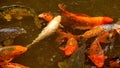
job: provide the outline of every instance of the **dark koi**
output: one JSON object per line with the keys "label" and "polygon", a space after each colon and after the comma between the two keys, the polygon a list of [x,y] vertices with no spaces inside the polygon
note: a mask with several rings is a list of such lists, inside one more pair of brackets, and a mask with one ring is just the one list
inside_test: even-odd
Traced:
{"label": "dark koi", "polygon": [[10,21],[14,18],[18,20],[20,20],[24,18],[22,17],[28,16],[32,16],[34,18],[34,22],[37,27],[40,28],[41,28],[41,23],[42,23],[38,18],[37,14],[36,13],[32,8],[21,5],[11,5],[7,6],[2,6],[0,9],[0,18],[6,19],[6,21]]}
{"label": "dark koi", "polygon": [[4,43],[11,40],[12,42],[14,39],[15,38],[20,35],[23,34],[27,33],[27,32],[24,28],[16,27],[12,27],[8,28],[4,28],[0,29],[0,44],[3,45],[11,45],[12,43],[11,41],[10,44],[9,44]]}

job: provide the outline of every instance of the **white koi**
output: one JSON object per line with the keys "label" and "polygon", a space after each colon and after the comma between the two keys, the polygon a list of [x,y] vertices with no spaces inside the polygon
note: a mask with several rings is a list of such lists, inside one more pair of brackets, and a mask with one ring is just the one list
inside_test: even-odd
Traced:
{"label": "white koi", "polygon": [[55,17],[49,22],[49,23],[41,32],[38,36],[38,37],[34,39],[32,43],[28,44],[27,47],[29,47],[34,44],[40,41],[41,40],[42,40],[47,37],[54,33],[54,31],[55,33],[58,28],[60,24],[61,20],[61,16],[59,15]]}

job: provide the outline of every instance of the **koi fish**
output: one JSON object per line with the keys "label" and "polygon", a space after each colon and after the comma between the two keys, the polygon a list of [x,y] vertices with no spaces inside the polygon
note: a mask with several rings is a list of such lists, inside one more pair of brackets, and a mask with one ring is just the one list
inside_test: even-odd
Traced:
{"label": "koi fish", "polygon": [[12,59],[26,52],[27,50],[27,48],[19,45],[14,45],[16,46],[7,46],[0,48],[0,60],[1,60],[6,63],[10,62]]}
{"label": "koi fish", "polygon": [[76,39],[75,38],[72,38],[68,39],[68,40],[64,49],[64,47],[59,47],[59,49],[64,51],[66,56],[70,56],[72,54],[76,51],[78,47],[78,43]]}
{"label": "koi fish", "polygon": [[0,18],[4,19],[9,22],[10,21],[14,18],[18,20],[20,20],[24,18],[22,17],[30,16],[34,18],[34,22],[37,27],[40,28],[41,28],[41,23],[43,22],[39,20],[37,14],[36,13],[32,8],[21,5],[10,5],[8,6],[4,6],[0,7]]}
{"label": "koi fish", "polygon": [[6,64],[0,66],[3,68],[29,68],[29,67],[16,63],[10,63]]}
{"label": "koi fish", "polygon": [[67,41],[65,48],[63,47],[59,47],[60,50],[64,51],[66,56],[70,56],[72,54],[76,51],[78,47],[77,36],[74,35],[70,33],[66,33],[64,32],[60,29],[58,29],[57,32],[61,35],[63,35],[59,37],[55,40],[58,42],[61,42],[62,39],[63,41],[66,37]]}
{"label": "koi fish", "polygon": [[88,39],[99,35],[105,32],[110,32],[108,31],[116,30],[119,35],[120,33],[120,25],[118,24],[106,24],[104,25],[96,26],[91,29],[87,31],[82,35],[80,36],[84,36],[83,37]]}
{"label": "koi fish", "polygon": [[68,59],[63,61],[64,62],[58,62],[58,67],[61,68],[85,68],[85,59],[86,61],[84,53],[85,51],[85,47],[87,46],[82,46],[78,48],[75,53],[71,55]]}
{"label": "koi fish", "polygon": [[85,63],[86,57],[85,59],[86,46],[86,39],[85,38],[82,38],[78,40],[82,43],[80,44],[81,46],[74,52],[76,53],[74,53],[67,59],[66,59],[62,62],[58,62],[58,67],[61,68],[86,68],[85,65],[86,67]]}
{"label": "koi fish", "polygon": [[89,50],[87,52],[88,56],[93,63],[98,67],[103,67],[105,59],[107,58],[104,54],[104,52],[101,46],[100,45],[99,41],[97,40],[95,40],[91,45]]}
{"label": "koi fish", "polygon": [[108,17],[101,17],[103,16],[95,17],[91,17],[85,14],[76,14],[69,12],[65,10],[65,6],[61,4],[58,5],[59,8],[66,17],[70,18],[75,21],[79,23],[84,25],[97,26],[99,25],[111,23],[113,20],[112,18]]}
{"label": "koi fish", "polygon": [[55,17],[49,22],[49,23],[41,32],[38,36],[38,37],[34,39],[32,43],[28,44],[27,47],[29,47],[34,44],[40,41],[41,40],[42,40],[47,37],[54,33],[54,31],[55,33],[58,28],[60,24],[61,20],[61,16],[59,15]]}
{"label": "koi fish", "polygon": [[48,22],[52,20],[54,17],[51,13],[44,12],[40,14],[39,13],[38,17],[43,19]]}
{"label": "koi fish", "polygon": [[[3,45],[11,45],[13,41],[13,39],[20,35],[27,33],[27,32],[24,28],[16,27],[11,27],[9,28],[4,28],[0,29],[0,44]],[[8,42],[10,43],[5,43]]]}
{"label": "koi fish", "polygon": [[59,30],[58,28],[57,33],[61,34],[59,35],[61,36],[57,37],[56,41],[59,42],[59,43],[65,39],[68,39],[72,37],[76,39],[78,39],[78,37],[77,36],[72,34],[73,33],[68,32],[68,33],[63,32],[60,28]]}

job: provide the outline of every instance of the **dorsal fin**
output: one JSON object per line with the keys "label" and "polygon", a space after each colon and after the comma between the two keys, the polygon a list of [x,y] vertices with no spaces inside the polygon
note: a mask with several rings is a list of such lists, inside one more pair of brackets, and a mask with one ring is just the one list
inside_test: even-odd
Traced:
{"label": "dorsal fin", "polygon": [[84,14],[80,13],[82,14],[74,14],[77,16],[89,17],[92,17],[86,14]]}

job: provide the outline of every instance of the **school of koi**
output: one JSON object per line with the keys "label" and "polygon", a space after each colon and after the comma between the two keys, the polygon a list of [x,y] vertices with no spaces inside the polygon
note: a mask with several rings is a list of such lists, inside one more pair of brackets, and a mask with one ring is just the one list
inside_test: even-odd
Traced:
{"label": "school of koi", "polygon": [[[55,32],[57,32],[59,35],[56,40],[57,43],[61,43],[65,41],[62,41],[67,39],[67,40],[65,44],[65,47],[61,46],[58,48],[63,51],[64,51],[65,55],[69,57],[76,52],[79,47],[80,49],[80,46],[78,42],[78,38],[79,39],[82,37],[88,40],[91,38],[95,37],[95,39],[91,44],[89,47],[89,48],[86,53],[89,59],[93,62],[96,67],[101,68],[105,65],[104,64],[105,60],[109,57],[105,56],[104,51],[101,46],[100,43],[109,43],[114,41],[112,40],[111,40],[116,33],[119,34],[120,34],[120,25],[117,23],[112,24],[113,20],[111,17],[102,16],[96,17],[92,17],[85,14],[77,14],[69,12],[65,10],[65,5],[59,4],[58,5],[59,9],[61,10],[62,14],[61,16],[60,14],[59,16],[59,20],[57,19],[56,21],[56,17],[58,16],[54,16],[50,13],[45,12],[38,15],[39,18],[42,18],[48,22],[49,22],[48,26],[44,27],[46,28],[42,30],[44,31],[41,31],[42,35],[39,36],[41,37],[37,38],[37,42],[36,41],[33,43],[37,43],[38,42],[42,39],[39,39],[41,38],[43,39],[52,34]],[[0,48],[0,67],[5,68],[18,68],[16,67],[25,68],[29,68],[29,67],[21,65],[22,64],[14,63],[10,62],[16,57],[26,52],[28,48],[29,47],[24,47],[21,45],[15,45],[13,46],[5,46]],[[82,34],[78,35],[78,34],[76,35],[71,32],[66,32],[63,30],[67,24],[68,27],[69,25],[72,30],[77,29],[81,30],[85,30],[87,31]],[[63,16],[64,16],[69,19],[74,21],[75,22],[71,22],[68,20],[61,19],[63,14]],[[119,63],[111,62],[111,66],[112,64],[113,63],[118,64],[118,68],[120,67]],[[62,28],[58,27],[58,25],[60,25],[64,26]],[[58,24],[56,25],[55,26],[53,22],[57,22]],[[47,35],[44,34],[47,33],[48,30],[49,31]],[[110,38],[108,41],[108,37]],[[52,23],[52,25],[49,24]],[[59,23],[60,21],[60,24]],[[114,64],[113,65],[114,67]]]}

